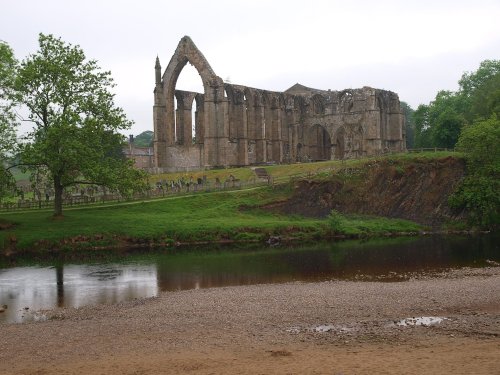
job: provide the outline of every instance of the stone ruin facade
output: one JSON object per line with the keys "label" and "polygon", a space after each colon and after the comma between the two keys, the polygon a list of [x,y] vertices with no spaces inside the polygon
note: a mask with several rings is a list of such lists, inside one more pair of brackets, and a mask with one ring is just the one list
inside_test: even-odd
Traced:
{"label": "stone ruin facade", "polygon": [[[208,62],[189,37],[185,36],[181,40],[162,76],[159,59],[156,60],[155,72],[156,84],[154,91],[154,163],[157,171],[168,172],[194,170],[208,168],[355,158],[379,154],[390,151],[403,151],[405,147],[404,118],[397,93],[368,87],[338,91],[313,89],[297,84],[283,92],[276,92],[227,83],[214,73]],[[201,78],[204,89],[203,93],[176,90],[176,82],[183,68],[188,62],[196,68]],[[177,101],[176,110],[174,97]]]}

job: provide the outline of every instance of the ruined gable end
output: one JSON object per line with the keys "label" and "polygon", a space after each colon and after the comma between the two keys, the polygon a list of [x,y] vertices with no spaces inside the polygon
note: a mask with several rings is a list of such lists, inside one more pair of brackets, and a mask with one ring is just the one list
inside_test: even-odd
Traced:
{"label": "ruined gable end", "polygon": [[[162,75],[160,61],[156,59],[153,115],[154,125],[154,164],[157,171],[183,171],[217,167],[238,166],[354,158],[379,154],[390,151],[403,151],[405,147],[404,130],[404,116],[401,110],[398,95],[392,92],[368,87],[338,91],[315,89],[296,83],[284,92],[276,92],[227,83],[217,76],[202,53],[188,36],[184,36],[180,41],[169,63]],[[176,84],[181,71],[188,62],[198,71],[203,84],[203,93],[176,90]]]}

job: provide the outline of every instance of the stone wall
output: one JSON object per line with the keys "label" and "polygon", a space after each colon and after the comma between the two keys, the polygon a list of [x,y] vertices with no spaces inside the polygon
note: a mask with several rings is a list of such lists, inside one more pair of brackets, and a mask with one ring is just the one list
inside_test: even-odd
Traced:
{"label": "stone wall", "polygon": [[123,149],[123,153],[125,157],[134,161],[134,168],[149,170],[154,167],[154,155],[152,147],[138,147],[134,145],[132,139]]}
{"label": "stone wall", "polygon": [[[307,161],[354,158],[379,154],[389,151],[401,151],[405,149],[404,117],[397,94],[389,91],[366,87],[341,91],[319,90],[296,84],[284,92],[275,92],[226,83],[216,75],[205,58],[189,37],[185,36],[181,40],[165,71],[162,76],[159,60],[155,61],[156,85],[154,92],[154,143],[155,167],[161,170],[189,170],[225,166],[240,166],[270,163],[287,163]],[[188,61],[198,70],[204,86],[204,93],[175,90],[177,78]],[[174,96],[177,102],[177,110],[174,106]],[[196,109],[193,120],[193,105]],[[195,131],[192,137],[193,123]]]}

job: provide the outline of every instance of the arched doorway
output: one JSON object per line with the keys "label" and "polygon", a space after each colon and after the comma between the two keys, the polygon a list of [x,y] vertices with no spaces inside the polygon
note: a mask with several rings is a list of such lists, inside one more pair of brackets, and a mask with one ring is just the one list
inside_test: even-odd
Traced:
{"label": "arched doorway", "polygon": [[331,139],[329,134],[327,130],[321,125],[317,124],[310,128],[308,132],[308,145],[309,157],[312,161],[331,160]]}

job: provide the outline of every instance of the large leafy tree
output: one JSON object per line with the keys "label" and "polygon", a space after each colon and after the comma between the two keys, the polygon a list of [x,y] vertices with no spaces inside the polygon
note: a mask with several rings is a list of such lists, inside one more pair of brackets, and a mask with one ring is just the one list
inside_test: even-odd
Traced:
{"label": "large leafy tree", "polygon": [[13,179],[11,174],[7,168],[8,159],[12,157],[16,144],[15,128],[17,124],[15,114],[13,110],[15,103],[15,97],[13,88],[17,63],[12,50],[7,43],[0,41],[0,199],[13,187]]}
{"label": "large leafy tree", "polygon": [[484,60],[476,71],[464,73],[459,81],[459,94],[463,97],[462,108],[465,118],[469,124],[478,119],[484,120],[490,117],[492,110],[496,103],[498,110],[500,98],[499,78],[500,72],[500,60]]}
{"label": "large leafy tree", "polygon": [[450,197],[450,203],[456,207],[464,208],[470,213],[469,218],[472,223],[485,227],[492,227],[500,225],[500,60],[484,60],[477,71],[464,74],[459,82],[460,90],[456,95],[460,98],[460,106],[465,123],[457,144],[457,149],[464,152],[467,162],[467,174],[455,193]]}
{"label": "large leafy tree", "polygon": [[465,127],[457,144],[457,148],[465,153],[467,161],[467,175],[455,194],[451,197],[450,202],[453,206],[468,209],[472,223],[487,227],[500,226],[500,120],[493,114],[490,119],[478,121],[471,125]]}
{"label": "large leafy tree", "polygon": [[435,100],[428,105],[419,105],[413,116],[415,123],[415,142],[417,147],[438,147],[453,148],[457,142],[460,132],[466,121],[462,112],[463,100],[463,96],[449,91],[440,91],[436,96]]}
{"label": "large leafy tree", "polygon": [[481,87],[486,84],[495,76],[500,72],[500,60],[485,60],[480,63],[479,68],[473,72],[465,72],[459,81],[460,92],[468,97],[472,96],[475,91]]}
{"label": "large leafy tree", "polygon": [[110,72],[102,71],[95,60],[87,60],[81,47],[71,45],[51,35],[39,34],[39,50],[21,62],[16,81],[16,87],[21,103],[29,110],[29,118],[34,124],[33,130],[26,138],[21,153],[22,163],[32,169],[45,175],[47,179],[53,183],[55,197],[54,202],[54,216],[61,216],[64,189],[74,185],[87,184],[106,186],[126,194],[142,187],[143,181],[142,173],[133,169],[131,161],[125,159],[121,153],[124,137],[117,131],[129,128],[131,124],[121,108],[114,106],[114,96],[111,91],[114,85]]}
{"label": "large leafy tree", "polygon": [[430,134],[434,146],[437,147],[453,148],[458,140],[461,130],[465,123],[465,119],[462,112],[463,100],[462,96],[453,92],[447,91],[439,91],[435,99],[431,104],[429,112],[429,116],[432,126]]}
{"label": "large leafy tree", "polygon": [[470,99],[470,117],[471,117],[477,120],[483,120],[489,118],[493,113],[500,119],[500,72],[492,76],[486,82],[477,89],[474,92]]}

